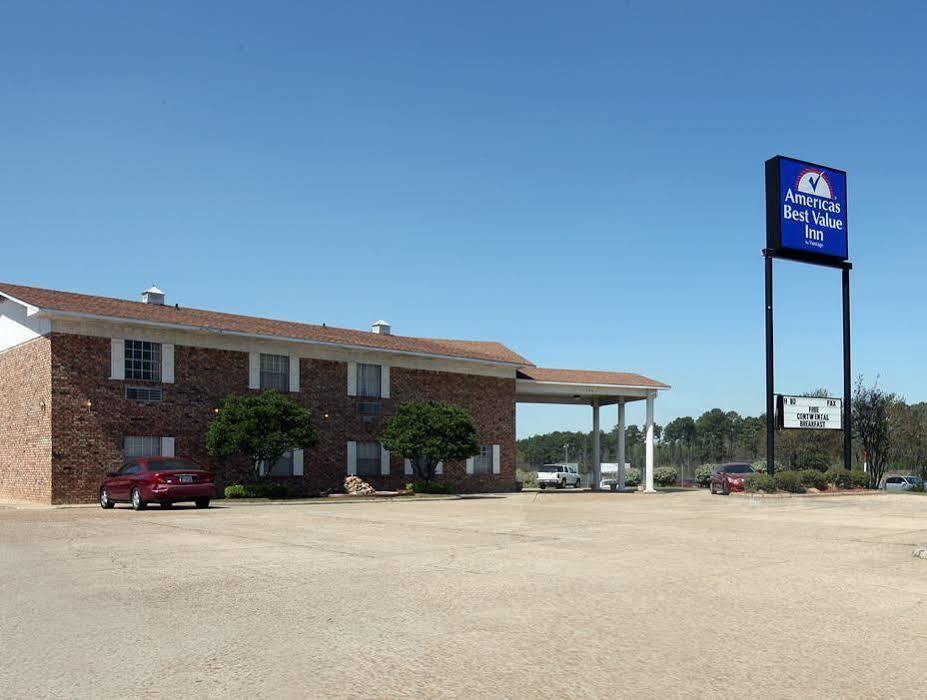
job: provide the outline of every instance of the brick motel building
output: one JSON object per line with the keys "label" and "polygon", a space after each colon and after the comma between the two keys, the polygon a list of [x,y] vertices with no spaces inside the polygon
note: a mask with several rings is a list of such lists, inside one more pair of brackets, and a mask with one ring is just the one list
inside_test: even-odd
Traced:
{"label": "brick motel building", "polygon": [[[165,303],[164,293],[151,287],[138,302],[0,283],[0,500],[57,504],[95,501],[104,474],[119,469],[126,457],[159,455],[187,457],[216,472],[218,493],[229,483],[254,477],[254,468],[244,460],[217,462],[205,452],[205,434],[226,396],[275,388],[311,410],[318,437],[316,448],[289,454],[272,468],[272,478],[286,484],[291,494],[313,495],[322,490],[340,488],[347,475],[358,474],[379,490],[396,489],[408,482],[411,469],[400,457],[391,455],[377,442],[386,421],[400,402],[427,398],[469,409],[480,433],[480,453],[468,460],[440,465],[440,477],[461,492],[513,490],[516,486],[516,402],[585,404],[593,408],[593,426],[598,428],[600,407],[616,403],[622,434],[626,401],[647,401],[648,446],[652,454],[653,400],[666,385],[633,373],[541,369],[500,343],[395,336],[386,322],[378,322],[368,332],[191,309]],[[594,463],[599,465],[598,445],[594,445]]]}

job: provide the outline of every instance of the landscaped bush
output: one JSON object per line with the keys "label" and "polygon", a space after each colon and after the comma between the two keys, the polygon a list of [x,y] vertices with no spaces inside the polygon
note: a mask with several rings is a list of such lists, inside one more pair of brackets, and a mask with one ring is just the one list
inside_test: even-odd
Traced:
{"label": "landscaped bush", "polygon": [[851,470],[849,473],[851,484],[854,488],[869,488],[869,474],[862,470]]}
{"label": "landscaped bush", "polygon": [[677,470],[673,467],[665,466],[654,469],[654,481],[656,485],[663,486],[665,487],[675,485],[677,478]]}
{"label": "landscaped bush", "polygon": [[434,482],[418,482],[409,484],[408,486],[414,493],[421,494],[450,494],[454,492],[450,485],[442,482],[432,481]]}
{"label": "landscaped bush", "polygon": [[834,467],[825,472],[825,477],[829,484],[833,484],[836,488],[848,489],[853,487],[853,484],[850,472],[842,468]]}
{"label": "landscaped bush", "polygon": [[641,474],[639,469],[631,468],[627,469],[625,477],[625,485],[628,487],[636,487],[640,485],[641,481]]}
{"label": "landscaped bush", "polygon": [[696,483],[701,487],[708,487],[710,482],[710,478],[716,465],[705,464],[700,466],[696,469],[694,474]]}
{"label": "landscaped bush", "polygon": [[791,471],[777,471],[774,476],[775,482],[779,489],[791,493],[804,493],[805,489],[802,484],[799,472]]}
{"label": "landscaped bush", "polygon": [[802,470],[799,473],[800,480],[802,485],[807,488],[814,488],[818,490],[826,490],[829,485],[823,471],[811,468]]}
{"label": "landscaped bush", "polygon": [[[767,461],[764,457],[754,462],[752,465],[755,471],[759,473],[767,473]],[[785,470],[786,466],[777,460],[774,462],[776,471]]]}
{"label": "landscaped bush", "polygon": [[776,480],[771,476],[765,473],[757,473],[748,477],[746,484],[746,490],[749,492],[757,492],[774,493],[778,490]]}
{"label": "landscaped bush", "polygon": [[238,484],[230,485],[225,488],[225,497],[230,499],[241,498],[255,498],[282,499],[287,497],[288,493],[287,487],[281,484],[273,483],[267,483],[263,484]]}

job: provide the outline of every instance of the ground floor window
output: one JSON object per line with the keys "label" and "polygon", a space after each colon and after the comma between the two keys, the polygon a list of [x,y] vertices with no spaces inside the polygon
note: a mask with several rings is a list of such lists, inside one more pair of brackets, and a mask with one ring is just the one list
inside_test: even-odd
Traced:
{"label": "ground floor window", "polygon": [[479,453],[473,459],[473,474],[491,474],[493,471],[493,449],[492,445],[482,445],[479,449]]}
{"label": "ground floor window", "polygon": [[135,436],[126,436],[124,439],[124,457],[128,458],[137,457],[159,456],[161,452],[161,441],[160,437]]}
{"label": "ground floor window", "polygon": [[379,442],[357,442],[356,473],[359,476],[379,476],[381,473],[381,447]]}

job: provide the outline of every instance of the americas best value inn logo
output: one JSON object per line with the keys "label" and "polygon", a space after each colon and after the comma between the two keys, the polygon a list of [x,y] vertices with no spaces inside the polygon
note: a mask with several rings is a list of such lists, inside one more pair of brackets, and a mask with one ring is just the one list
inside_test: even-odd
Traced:
{"label": "americas best value inn logo", "polygon": [[804,224],[804,237],[806,245],[815,248],[823,248],[825,240],[825,229],[831,229],[839,232],[843,230],[844,221],[831,215],[841,215],[841,204],[834,200],[830,183],[825,172],[820,170],[805,169],[797,176],[794,189],[788,188],[784,199],[783,218]]}
{"label": "americas best value inn logo", "polygon": [[846,191],[845,173],[782,157],[780,164],[781,246],[792,249],[845,258],[847,254]]}

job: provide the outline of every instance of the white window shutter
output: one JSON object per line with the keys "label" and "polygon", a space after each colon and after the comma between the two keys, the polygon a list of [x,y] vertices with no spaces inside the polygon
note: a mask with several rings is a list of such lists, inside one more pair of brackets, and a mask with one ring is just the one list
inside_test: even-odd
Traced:
{"label": "white window shutter", "polygon": [[355,441],[347,441],[347,475],[356,475],[357,453],[357,446]]}
{"label": "white window shutter", "polygon": [[260,389],[260,353],[254,352],[249,352],[249,389]]}
{"label": "white window shutter", "polygon": [[474,457],[469,457],[466,462],[466,473],[471,476],[474,472]]}
{"label": "white window shutter", "polygon": [[381,365],[381,398],[388,399],[390,398],[390,367],[387,365]]}
{"label": "white window shutter", "polygon": [[160,456],[165,457],[175,457],[175,437],[162,437],[161,440]]}
{"label": "white window shutter", "polygon": [[500,445],[494,444],[492,447],[492,474],[500,474],[501,467],[500,456]]}
{"label": "white window shutter", "polygon": [[414,473],[410,459],[404,459],[404,473],[406,476],[410,476]]}
{"label": "white window shutter", "polygon": [[162,383],[172,384],[175,380],[174,362],[175,352],[175,346],[172,344],[162,344],[161,350],[162,352],[162,364],[161,379]]}
{"label": "white window shutter", "polygon": [[435,474],[438,475],[442,475],[443,473],[443,462],[439,461],[436,466],[435,469]]}
{"label": "white window shutter", "polygon": [[290,392],[300,392],[300,363],[299,356],[290,354],[289,357],[289,388]]}
{"label": "white window shutter", "polygon": [[115,338],[111,340],[111,379],[123,380],[125,377],[125,340]]}
{"label": "white window shutter", "polygon": [[381,446],[381,475],[388,476],[390,475],[390,452]]}
{"label": "white window shutter", "polygon": [[357,392],[357,362],[347,362],[347,369],[348,373],[347,380],[347,396],[356,396]]}
{"label": "white window shutter", "polygon": [[304,476],[304,451],[301,449],[294,449],[292,455],[293,476]]}

